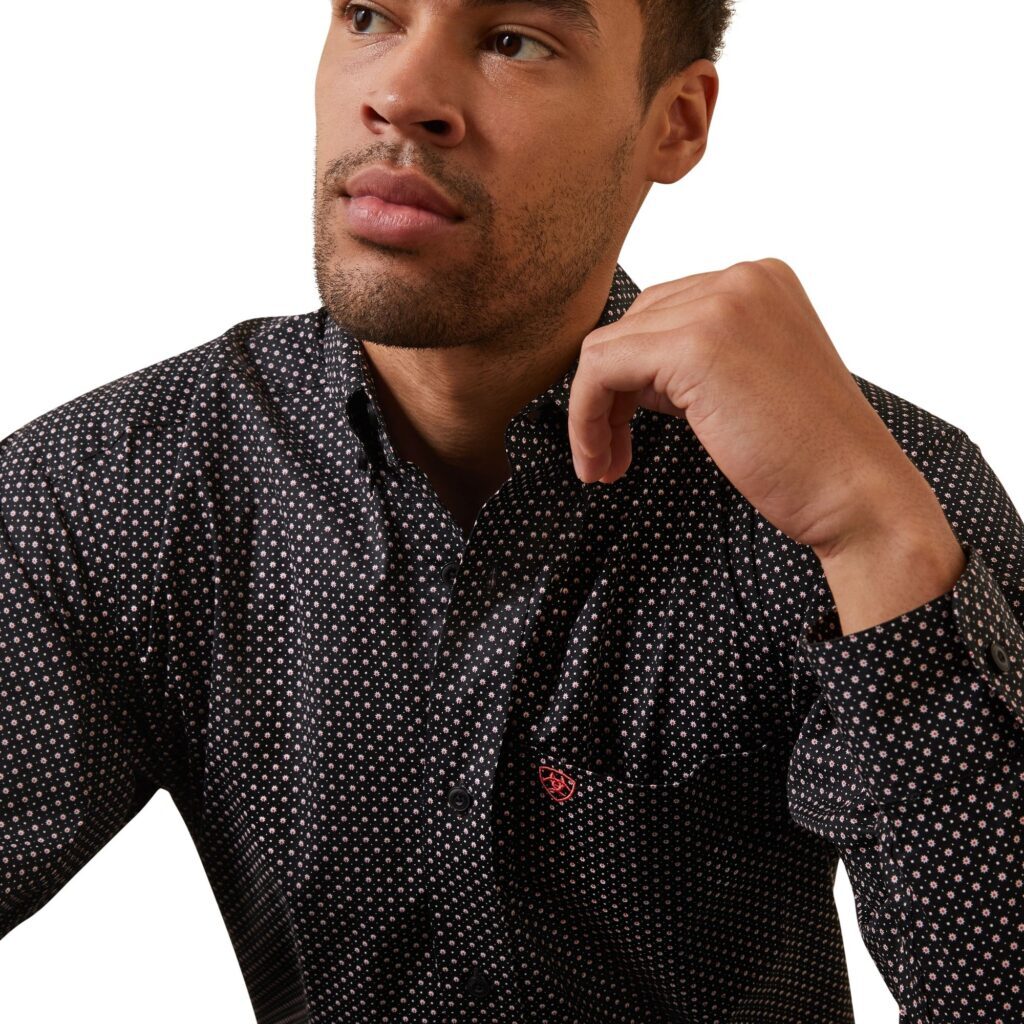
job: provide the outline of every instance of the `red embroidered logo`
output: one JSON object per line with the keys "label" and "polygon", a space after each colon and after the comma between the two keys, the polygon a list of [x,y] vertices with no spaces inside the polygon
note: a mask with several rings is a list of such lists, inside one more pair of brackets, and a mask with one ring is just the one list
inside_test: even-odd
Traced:
{"label": "red embroidered logo", "polygon": [[573,795],[576,787],[575,780],[559,769],[541,763],[539,767],[539,779],[546,792],[557,802],[565,801]]}

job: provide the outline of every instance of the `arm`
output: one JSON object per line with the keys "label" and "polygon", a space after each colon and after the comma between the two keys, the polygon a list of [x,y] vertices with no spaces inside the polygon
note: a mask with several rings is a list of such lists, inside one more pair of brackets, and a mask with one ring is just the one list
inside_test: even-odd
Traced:
{"label": "arm", "polygon": [[76,635],[77,620],[88,621],[90,582],[80,567],[75,536],[71,534],[41,471],[0,459],[0,918],[0,939],[40,908],[145,805],[159,787],[139,770],[143,739],[129,705],[127,684],[98,641]]}
{"label": "arm", "polygon": [[[942,555],[951,586],[928,601],[876,624],[844,633],[825,573],[812,597],[794,662],[795,671],[818,693],[806,716],[790,762],[790,811],[796,823],[830,839],[840,851],[854,889],[861,935],[901,1009],[901,1024],[963,1020],[1006,1024],[1024,1019],[1024,658],[1024,523],[978,448],[962,431],[953,430],[922,468],[963,551],[962,571]],[[848,608],[867,607],[846,585],[842,597]],[[856,611],[861,621],[875,621],[870,611]],[[880,587],[890,569],[879,563]]]}

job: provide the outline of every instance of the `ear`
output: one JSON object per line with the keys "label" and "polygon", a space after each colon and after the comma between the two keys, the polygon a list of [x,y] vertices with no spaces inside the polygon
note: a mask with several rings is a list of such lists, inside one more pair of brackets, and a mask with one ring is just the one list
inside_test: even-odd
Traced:
{"label": "ear", "polygon": [[649,181],[670,184],[680,179],[699,162],[706,148],[708,133],[718,95],[719,81],[715,64],[701,57],[663,85],[651,105],[651,147],[646,176]]}

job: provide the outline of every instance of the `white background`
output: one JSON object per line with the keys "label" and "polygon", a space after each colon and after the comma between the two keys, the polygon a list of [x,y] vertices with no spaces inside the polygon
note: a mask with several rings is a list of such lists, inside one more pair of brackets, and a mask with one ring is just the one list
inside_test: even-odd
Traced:
{"label": "white background", "polygon": [[[682,182],[653,186],[619,259],[640,287],[748,259],[777,256],[795,268],[848,368],[965,429],[980,446],[1019,508],[1024,508],[1024,464],[1018,455],[1020,376],[1024,159],[1019,145],[1024,7],[1010,0],[985,4],[978,12],[937,0],[862,0],[854,5],[802,0],[740,0],[719,68],[722,85],[706,157]],[[277,0],[176,0],[175,4],[52,1],[6,8],[0,48],[5,157],[0,169],[2,308],[0,437],[83,392],[217,336],[244,318],[312,311],[320,305],[312,269],[313,82],[330,15],[327,0],[285,5]],[[45,907],[13,931],[0,947],[0,1018],[25,1024],[86,1019],[110,1022],[252,1022],[244,984],[196,852],[167,793],[163,791]],[[858,1024],[896,1024],[897,1008],[860,941],[848,878],[841,866],[837,889]]]}

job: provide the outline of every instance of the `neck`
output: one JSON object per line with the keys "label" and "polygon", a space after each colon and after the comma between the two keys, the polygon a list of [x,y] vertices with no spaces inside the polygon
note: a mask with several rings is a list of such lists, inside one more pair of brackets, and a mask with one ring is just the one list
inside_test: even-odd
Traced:
{"label": "neck", "polygon": [[607,300],[615,265],[601,268],[570,301],[558,329],[539,337],[523,324],[513,325],[504,344],[423,349],[405,348],[363,342],[380,406],[397,454],[431,473],[486,486],[507,471],[504,434],[511,417],[533,398],[559,379],[577,358],[583,339],[595,326]]}

